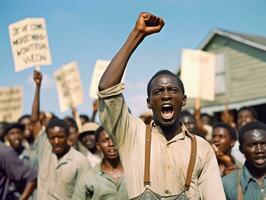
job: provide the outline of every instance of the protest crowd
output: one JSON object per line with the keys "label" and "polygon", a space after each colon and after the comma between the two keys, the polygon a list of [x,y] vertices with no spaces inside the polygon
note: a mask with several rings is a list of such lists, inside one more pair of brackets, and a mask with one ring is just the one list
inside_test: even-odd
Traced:
{"label": "protest crowd", "polygon": [[174,200],[178,199],[205,200],[266,200],[266,124],[259,121],[256,111],[251,107],[243,107],[238,110],[236,116],[232,116],[227,107],[218,118],[206,113],[201,113],[201,109],[188,110],[182,109],[186,104],[187,98],[183,83],[179,77],[166,69],[156,72],[151,78],[147,86],[147,106],[152,112],[136,116],[132,115],[123,95],[125,84],[121,82],[125,70],[130,57],[146,37],[159,32],[163,29],[164,23],[163,19],[152,14],[143,12],[139,16],[126,41],[111,61],[101,77],[98,87],[98,99],[92,104],[93,110],[92,115],[79,113],[77,107],[71,105],[72,116],[66,116],[62,119],[58,118],[53,112],[42,111],[42,102],[46,100],[41,98],[43,77],[39,70],[34,70],[33,77],[35,85],[35,92],[32,98],[32,111],[13,122],[0,122],[0,200],[7,200],[118,200],[128,200],[161,199]]}

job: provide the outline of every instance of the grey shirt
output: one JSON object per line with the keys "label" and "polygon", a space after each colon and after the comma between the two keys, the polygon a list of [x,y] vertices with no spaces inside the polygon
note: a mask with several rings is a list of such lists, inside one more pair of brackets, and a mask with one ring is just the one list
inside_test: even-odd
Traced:
{"label": "grey shirt", "polygon": [[37,200],[66,200],[70,199],[72,195],[77,181],[90,167],[90,165],[87,158],[79,152],[72,147],[70,149],[59,161],[56,156],[52,151],[52,147],[48,139],[46,132],[43,129],[42,131],[36,140],[36,151],[38,156],[39,166],[38,180],[37,195]]}

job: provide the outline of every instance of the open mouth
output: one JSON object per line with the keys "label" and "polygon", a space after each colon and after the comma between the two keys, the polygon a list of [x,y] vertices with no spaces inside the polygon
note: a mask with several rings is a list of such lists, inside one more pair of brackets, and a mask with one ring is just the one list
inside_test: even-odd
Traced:
{"label": "open mouth", "polygon": [[259,157],[255,157],[255,162],[259,165],[261,165],[265,163],[266,161],[266,157],[264,156],[257,156]]}
{"label": "open mouth", "polygon": [[174,113],[173,110],[173,106],[170,104],[165,104],[162,106],[161,113],[163,117],[163,118],[167,119],[171,119],[172,118]]}

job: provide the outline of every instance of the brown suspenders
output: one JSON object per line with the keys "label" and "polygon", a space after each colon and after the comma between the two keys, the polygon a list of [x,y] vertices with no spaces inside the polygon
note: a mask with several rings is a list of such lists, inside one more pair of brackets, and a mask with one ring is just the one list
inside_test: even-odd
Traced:
{"label": "brown suspenders", "polygon": [[241,185],[240,179],[242,170],[240,169],[239,168],[238,173],[237,177],[238,175],[237,180],[237,200],[243,200],[244,199],[243,196],[243,191]]}
{"label": "brown suspenders", "polygon": [[151,144],[151,127],[150,125],[146,125],[146,129],[145,146],[145,156],[144,173],[144,186],[146,186],[150,185],[150,160]]}
{"label": "brown suspenders", "polygon": [[[147,124],[146,129],[145,148],[145,156],[144,175],[144,186],[146,186],[150,185],[150,160],[151,142],[151,126]],[[185,185],[186,190],[188,190],[190,186],[193,172],[196,160],[197,148],[196,137],[194,136],[190,136],[191,140],[191,152],[188,169],[186,178]]]}

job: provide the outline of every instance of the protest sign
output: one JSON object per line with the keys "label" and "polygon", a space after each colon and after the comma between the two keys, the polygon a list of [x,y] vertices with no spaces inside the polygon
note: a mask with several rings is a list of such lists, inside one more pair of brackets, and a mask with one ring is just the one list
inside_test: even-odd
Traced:
{"label": "protest sign", "polygon": [[207,53],[200,50],[195,50],[186,49],[182,50],[181,73],[181,78],[184,84],[186,93],[189,98],[197,98],[206,100],[213,101],[215,97],[215,88],[214,90],[215,82],[215,71],[216,59],[216,55],[211,53]]}
{"label": "protest sign", "polygon": [[[98,85],[102,76],[104,72],[108,66],[110,62],[109,60],[97,60],[95,65],[93,73],[90,87],[89,96],[90,98],[94,99],[98,99],[97,92],[98,94]],[[123,82],[124,82],[126,71],[126,69],[121,80]]]}
{"label": "protest sign", "polygon": [[15,67],[15,71],[17,72],[33,66],[50,65],[52,62],[49,48],[48,39],[45,22],[44,18],[27,18],[17,22],[13,24],[9,25],[9,32],[11,45]]}
{"label": "protest sign", "polygon": [[93,99],[97,99],[99,97],[97,96],[98,90],[98,85],[101,78],[104,72],[108,66],[110,62],[111,61],[105,60],[97,60],[95,65],[92,77],[91,84],[90,88],[89,97]]}
{"label": "protest sign", "polygon": [[15,86],[13,87],[0,87],[0,121],[9,122],[14,122],[18,120],[18,119],[21,115],[23,107],[22,105],[23,103],[23,88],[20,86]]}
{"label": "protest sign", "polygon": [[56,80],[57,89],[59,98],[60,109],[63,113],[65,111],[72,106],[76,107],[82,103],[83,103],[84,99],[83,98],[83,91],[80,76],[76,62],[71,62],[71,63],[64,65],[59,69],[54,72],[54,76]]}

